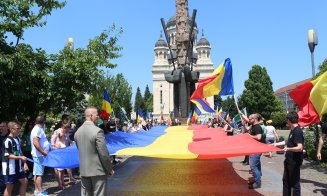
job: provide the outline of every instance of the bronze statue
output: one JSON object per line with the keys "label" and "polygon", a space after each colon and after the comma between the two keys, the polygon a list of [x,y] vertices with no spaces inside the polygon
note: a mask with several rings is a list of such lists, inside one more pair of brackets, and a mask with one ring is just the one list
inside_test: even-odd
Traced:
{"label": "bronze statue", "polygon": [[[186,119],[188,115],[191,110],[190,95],[194,92],[195,88],[195,84],[199,78],[199,72],[192,71],[192,64],[196,62],[192,62],[194,37],[193,32],[194,23],[195,23],[196,10],[193,10],[191,26],[188,21],[188,0],[176,0],[176,51],[174,51],[173,51],[167,36],[165,23],[163,19],[161,19],[162,24],[167,41],[170,52],[170,58],[174,67],[174,70],[165,73],[165,79],[170,83],[174,83],[174,116]],[[177,69],[175,66],[175,59],[177,64]],[[174,52],[177,53],[175,57]]]}

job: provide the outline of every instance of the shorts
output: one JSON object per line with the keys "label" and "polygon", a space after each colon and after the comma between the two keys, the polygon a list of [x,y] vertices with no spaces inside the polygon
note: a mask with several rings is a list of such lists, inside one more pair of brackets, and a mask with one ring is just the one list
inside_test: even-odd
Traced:
{"label": "shorts", "polygon": [[34,164],[33,167],[33,175],[40,176],[42,176],[44,173],[44,166],[40,164],[42,164],[44,160],[44,159],[43,155],[42,157],[33,157]]}
{"label": "shorts", "polygon": [[273,144],[275,141],[274,137],[266,137],[266,144]]}
{"label": "shorts", "polygon": [[5,175],[3,176],[4,182],[4,184],[15,184],[19,179],[23,179],[26,178],[25,173],[23,172],[19,172],[21,173],[9,175]]}

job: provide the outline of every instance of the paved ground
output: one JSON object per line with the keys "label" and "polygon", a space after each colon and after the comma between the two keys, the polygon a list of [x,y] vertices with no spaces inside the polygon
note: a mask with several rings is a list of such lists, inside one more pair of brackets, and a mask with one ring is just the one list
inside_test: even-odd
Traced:
{"label": "paved ground", "polygon": [[[115,166],[116,175],[109,178],[109,195],[206,195],[281,195],[282,187],[282,180],[284,155],[274,154],[273,158],[262,156],[263,173],[262,182],[262,188],[258,189],[254,191],[247,188],[246,181],[250,176],[248,172],[250,166],[244,166],[239,162],[243,160],[243,157],[236,157],[228,159],[204,160],[173,160],[136,157],[125,157],[122,159],[123,163]],[[312,162],[304,161],[301,172],[301,177],[302,195],[327,195],[327,170]],[[50,195],[80,195],[80,183],[71,185],[68,189],[61,191],[56,187],[57,185],[51,171],[49,171],[45,181],[45,186]],[[32,195],[31,188],[28,195]]]}

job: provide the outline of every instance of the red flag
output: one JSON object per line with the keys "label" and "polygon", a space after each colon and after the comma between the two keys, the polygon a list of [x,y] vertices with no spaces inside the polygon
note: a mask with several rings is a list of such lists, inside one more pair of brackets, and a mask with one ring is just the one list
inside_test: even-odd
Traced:
{"label": "red flag", "polygon": [[289,93],[289,95],[299,107],[298,116],[299,114],[299,124],[302,126],[306,126],[312,124],[318,123],[320,120],[319,116],[316,111],[309,98],[310,97],[310,93],[313,87],[313,85],[310,81],[299,86]]}

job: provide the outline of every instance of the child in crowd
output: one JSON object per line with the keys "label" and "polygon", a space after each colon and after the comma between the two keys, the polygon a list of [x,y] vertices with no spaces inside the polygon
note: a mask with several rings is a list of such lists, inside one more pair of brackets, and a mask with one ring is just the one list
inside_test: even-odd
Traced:
{"label": "child in crowd", "polygon": [[[58,134],[58,139],[57,139],[55,144],[55,148],[65,148],[66,146],[66,141],[67,135],[66,131],[62,130],[59,129]],[[68,186],[64,181],[64,169],[62,168],[56,168],[57,172],[58,172],[58,176],[59,188],[63,190],[64,189],[68,187]]]}
{"label": "child in crowd", "polygon": [[21,142],[19,136],[21,127],[19,122],[9,122],[8,125],[9,131],[9,135],[5,138],[4,143],[4,152],[2,162],[2,172],[5,185],[6,183],[6,188],[3,195],[12,195],[13,188],[16,182],[20,182],[19,195],[24,196],[26,195],[26,190],[28,181],[25,175],[24,170],[28,170],[28,167],[26,163],[26,157],[22,155],[22,151],[20,145]]}

